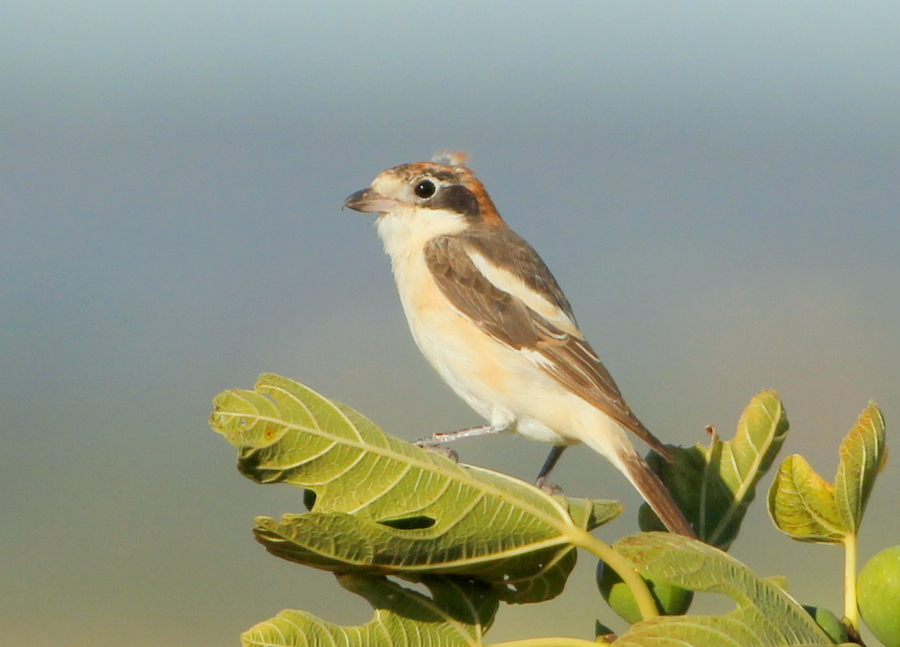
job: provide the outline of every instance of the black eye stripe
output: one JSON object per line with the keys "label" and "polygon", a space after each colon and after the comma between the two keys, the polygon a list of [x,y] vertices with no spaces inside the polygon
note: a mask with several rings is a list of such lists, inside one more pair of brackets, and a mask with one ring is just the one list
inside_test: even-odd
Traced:
{"label": "black eye stripe", "polygon": [[444,208],[459,213],[468,218],[474,219],[480,217],[480,209],[476,195],[470,190],[462,185],[457,184],[444,187],[438,193],[427,205],[433,208]]}

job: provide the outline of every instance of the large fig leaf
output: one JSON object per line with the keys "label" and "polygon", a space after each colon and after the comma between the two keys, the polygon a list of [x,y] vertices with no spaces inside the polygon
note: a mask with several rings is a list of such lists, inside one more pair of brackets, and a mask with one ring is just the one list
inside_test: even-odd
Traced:
{"label": "large fig leaf", "polygon": [[[689,448],[671,447],[675,459],[670,464],[654,453],[648,458],[695,529],[699,538],[707,543],[727,549],[735,539],[747,509],[755,497],[756,485],[772,464],[786,437],[789,425],[783,406],[776,392],[770,390],[761,392],[753,398],[740,417],[734,439],[723,441],[713,432],[709,447],[699,444]],[[640,525],[643,530],[661,530],[662,525],[645,504],[640,511]]]}
{"label": "large fig leaf", "polygon": [[736,609],[719,616],[661,616],[637,623],[612,644],[618,647],[683,647],[688,644],[697,647],[765,647],[811,645],[828,645],[833,643],[806,611],[777,583],[758,577],[739,561],[717,548],[692,539],[667,533],[652,532],[625,538],[615,543],[614,547],[643,577],[694,591],[726,594],[736,602]]}
{"label": "large fig leaf", "polygon": [[336,626],[303,611],[286,610],[269,620],[258,624],[241,635],[242,646],[248,647],[475,647],[483,644],[482,638],[492,622],[499,603],[488,585],[472,581],[455,580],[442,577],[429,577],[422,581],[432,593],[430,597],[403,587],[384,578],[358,575],[345,575],[337,577],[342,586],[366,598],[376,611],[373,619],[365,625],[352,627]]}
{"label": "large fig leaf", "polygon": [[210,425],[239,449],[239,470],[260,483],[286,482],[306,488],[315,494],[310,513],[286,515],[279,521],[264,517],[257,518],[256,538],[273,554],[300,563],[341,573],[386,574],[414,577],[421,573],[449,573],[474,577],[494,584],[505,601],[533,603],[559,594],[577,559],[570,539],[615,517],[621,509],[617,503],[552,496],[520,480],[490,470],[457,464],[448,458],[384,434],[376,425],[345,405],[329,400],[292,380],[269,374],[260,377],[254,391],[232,390],[217,396]]}

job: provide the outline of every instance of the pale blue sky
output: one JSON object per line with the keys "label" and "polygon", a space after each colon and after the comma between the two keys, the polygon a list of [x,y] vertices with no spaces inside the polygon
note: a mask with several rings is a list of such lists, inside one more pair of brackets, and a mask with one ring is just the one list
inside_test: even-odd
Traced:
{"label": "pale blue sky", "polygon": [[[872,397],[883,407],[894,444],[900,418],[900,6],[890,2],[546,3],[95,2],[6,2],[0,12],[0,405],[3,416],[0,515],[0,630],[9,644],[92,646],[236,645],[238,632],[284,608],[304,608],[339,623],[364,622],[370,615],[329,577],[270,557],[250,538],[253,515],[298,511],[297,491],[255,486],[235,472],[233,450],[205,426],[213,395],[228,387],[249,387],[261,371],[281,372],[359,409],[396,435],[410,438],[478,423],[476,417],[432,374],[409,337],[370,216],[339,210],[344,198],[388,166],[430,157],[438,148],[465,149],[505,218],[540,251],[569,295],[582,326],[646,425],[669,442],[695,443],[708,422],[729,434],[743,406],[759,389],[779,388],[794,427],[785,452],[801,452],[831,479],[839,440]],[[765,575],[786,574],[797,598],[840,611],[840,553],[834,548],[795,545],[774,531],[759,500],[733,553]],[[595,616],[615,624],[590,587],[591,569],[585,558],[569,592],[551,605],[501,610],[492,641],[542,634],[589,635]],[[584,448],[568,453],[555,477],[571,494],[621,498],[631,512],[601,534],[608,540],[629,532],[639,500],[616,472]],[[532,478],[547,450],[524,440],[494,437],[458,447],[463,459]],[[891,504],[900,473],[892,462],[882,476],[862,535],[863,557],[900,540]]]}

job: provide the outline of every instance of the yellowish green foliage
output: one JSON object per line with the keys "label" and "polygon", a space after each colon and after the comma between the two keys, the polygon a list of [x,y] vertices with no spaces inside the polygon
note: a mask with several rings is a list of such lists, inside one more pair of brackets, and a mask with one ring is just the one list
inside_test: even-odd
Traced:
{"label": "yellowish green foliage", "polygon": [[[675,458],[670,464],[654,454],[649,458],[688,519],[695,528],[699,539],[726,550],[735,539],[747,509],[755,497],[756,485],[772,464],[786,437],[789,426],[783,405],[776,392],[770,390],[761,392],[753,398],[740,417],[734,439],[722,440],[712,431],[709,447],[699,444],[689,448],[671,447]],[[641,528],[645,530],[659,530],[664,528],[645,505],[641,511]]]}
{"label": "yellowish green foliage", "polygon": [[[551,495],[513,477],[457,462],[386,434],[359,413],[286,378],[267,373],[252,390],[229,390],[217,397],[210,425],[238,449],[238,470],[258,483],[285,483],[302,488],[308,512],[256,519],[255,537],[270,553],[297,563],[334,572],[342,587],[365,598],[374,609],[372,621],[356,627],[334,625],[304,612],[287,610],[251,628],[241,637],[245,647],[410,647],[481,646],[500,604],[541,602],[560,594],[574,565],[577,548],[585,548],[609,564],[624,581],[636,603],[632,627],[620,637],[604,637],[620,647],[766,647],[834,644],[812,616],[789,595],[781,578],[761,578],[723,551],[734,541],[760,478],[770,468],[789,427],[778,395],[770,390],[756,396],[742,414],[733,440],[721,440],[713,432],[710,445],[675,449],[675,462],[656,465],[703,541],[654,531],[620,539],[611,548],[588,533],[622,511],[617,502]],[[781,466],[769,495],[769,508],[777,525],[795,539],[844,543],[855,567],[855,539],[875,478],[885,459],[883,418],[871,404],[842,443],[835,485],[825,482],[801,456],[789,457]],[[734,609],[718,616],[658,615],[647,582],[656,590],[723,594],[735,601]],[[495,643],[494,647],[588,647],[594,640],[557,637]],[[848,567],[847,601],[856,607],[855,571]],[[832,636],[842,636],[843,625],[822,609],[816,615],[831,619]],[[641,527],[652,528],[655,518],[642,509]],[[845,610],[848,627],[855,629],[856,618]],[[397,579],[419,584],[419,591],[403,585]]]}
{"label": "yellowish green foliage", "polygon": [[429,578],[425,583],[429,591],[428,596],[393,583],[384,578],[358,575],[344,575],[337,579],[343,587],[365,598],[376,610],[373,619],[365,625],[350,627],[334,625],[303,611],[285,610],[272,619],[257,624],[240,636],[244,647],[451,647],[482,646],[482,636],[493,620],[498,603],[489,586],[475,582],[438,577]]}
{"label": "yellowish green foliage", "polygon": [[343,404],[327,399],[300,384],[269,373],[260,377],[254,391],[234,390],[218,395],[210,424],[239,450],[239,470],[259,483],[290,483],[315,492],[311,512],[285,515],[279,521],[259,516],[255,531],[257,539],[274,555],[310,566],[342,573],[414,575],[420,573],[469,575],[494,584],[503,599],[513,602],[536,602],[558,595],[575,563],[576,553],[567,534],[571,528],[583,532],[615,518],[622,509],[617,502],[555,497],[508,475],[457,463],[446,457],[385,434],[373,423]]}
{"label": "yellowish green foliage", "polygon": [[697,592],[723,593],[736,602],[736,609],[720,616],[662,616],[637,623],[613,644],[619,647],[635,647],[652,645],[656,647],[683,647],[687,645],[714,645],[720,647],[765,647],[832,644],[828,637],[807,612],[776,583],[759,578],[741,563],[721,550],[698,541],[665,533],[652,532],[624,538],[613,545],[638,571],[642,576]]}
{"label": "yellowish green foliage", "polygon": [[859,527],[876,477],[886,460],[884,419],[876,405],[871,402],[841,444],[839,464],[834,484],[829,483],[816,472],[801,455],[791,455],[784,460],[770,489],[768,501],[770,515],[778,528],[796,540],[809,542],[842,543],[848,535],[855,535]]}

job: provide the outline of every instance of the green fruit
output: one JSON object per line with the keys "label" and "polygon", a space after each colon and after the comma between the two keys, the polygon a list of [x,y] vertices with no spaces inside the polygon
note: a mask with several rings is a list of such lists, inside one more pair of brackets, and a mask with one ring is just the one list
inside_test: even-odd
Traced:
{"label": "green fruit", "polygon": [[824,607],[819,607],[804,605],[803,607],[810,615],[824,632],[836,643],[844,643],[848,641],[848,634],[845,627],[833,612]]}
{"label": "green fruit", "polygon": [[[596,576],[598,587],[603,597],[612,609],[628,623],[633,624],[642,619],[638,605],[631,591],[616,572],[601,560],[598,564]],[[644,578],[661,614],[666,615],[680,615],[685,613],[690,606],[693,596],[693,592],[676,586],[660,582],[656,582]]]}
{"label": "green fruit", "polygon": [[865,623],[874,635],[887,647],[900,647],[900,546],[894,546],[886,549],[877,554],[868,561],[860,573],[858,581],[858,607]]}

